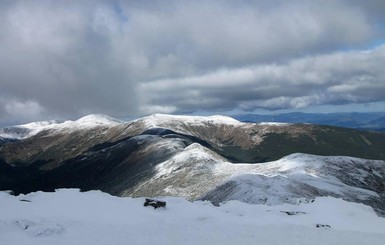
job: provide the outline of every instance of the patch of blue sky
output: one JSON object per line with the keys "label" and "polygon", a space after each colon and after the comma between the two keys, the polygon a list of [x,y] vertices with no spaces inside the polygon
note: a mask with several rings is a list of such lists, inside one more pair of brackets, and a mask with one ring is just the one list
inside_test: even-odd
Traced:
{"label": "patch of blue sky", "polygon": [[355,103],[336,105],[326,105],[310,106],[305,108],[299,109],[292,109],[280,110],[279,112],[275,111],[274,113],[296,112],[315,113],[331,113],[354,112],[360,112],[364,113],[375,112],[385,112],[385,101],[378,101],[380,102],[362,103]]}
{"label": "patch of blue sky", "polygon": [[128,17],[121,6],[118,2],[114,2],[113,7],[114,12],[116,13],[119,18],[120,22],[121,20],[123,24],[124,23],[128,22],[129,18]]}

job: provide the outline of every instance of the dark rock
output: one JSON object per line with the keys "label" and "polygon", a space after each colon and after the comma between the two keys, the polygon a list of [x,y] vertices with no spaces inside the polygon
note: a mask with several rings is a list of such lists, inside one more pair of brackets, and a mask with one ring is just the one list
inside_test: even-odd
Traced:
{"label": "dark rock", "polygon": [[316,224],[316,227],[319,228],[331,228],[331,226],[326,224]]}
{"label": "dark rock", "polygon": [[153,199],[150,199],[146,198],[145,201],[144,206],[151,206],[155,208],[153,209],[156,209],[162,207],[166,207],[166,203],[167,202]]}
{"label": "dark rock", "polygon": [[299,211],[280,211],[287,214],[288,215],[293,215],[306,214],[305,212]]}

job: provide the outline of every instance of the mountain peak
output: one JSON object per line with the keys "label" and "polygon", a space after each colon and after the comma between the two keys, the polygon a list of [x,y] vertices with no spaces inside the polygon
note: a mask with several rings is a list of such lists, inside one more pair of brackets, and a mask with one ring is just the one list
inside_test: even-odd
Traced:
{"label": "mountain peak", "polygon": [[55,120],[43,121],[33,122],[25,124],[8,127],[0,129],[0,137],[11,139],[24,139],[32,136],[44,130],[52,130],[75,129],[88,128],[92,127],[103,126],[115,126],[124,122],[106,115],[100,114],[91,114],[74,121],[69,120],[64,122]]}
{"label": "mountain peak", "polygon": [[147,125],[152,126],[161,126],[166,125],[170,123],[174,124],[177,123],[183,123],[195,125],[199,125],[207,123],[216,124],[236,124],[240,123],[239,121],[233,118],[226,116],[217,115],[209,116],[200,116],[180,115],[158,114],[154,114],[149,116],[138,119],[145,121]]}
{"label": "mountain peak", "polygon": [[116,125],[121,123],[124,121],[119,120],[104,114],[91,114],[86,116],[85,116],[75,121],[74,122],[82,124],[101,124]]}

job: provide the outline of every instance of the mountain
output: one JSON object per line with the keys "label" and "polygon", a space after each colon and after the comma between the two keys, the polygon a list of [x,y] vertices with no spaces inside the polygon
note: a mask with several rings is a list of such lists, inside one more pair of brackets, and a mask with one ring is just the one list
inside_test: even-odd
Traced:
{"label": "mountain", "polygon": [[309,124],[263,123],[243,123],[229,117],[220,116],[202,117],[162,115],[158,114],[128,122],[123,122],[101,115],[93,115],[74,121],[31,124],[24,126],[11,127],[11,129],[29,129],[28,133],[8,133],[2,134],[4,140],[0,146],[0,190],[12,190],[16,194],[41,190],[52,191],[58,188],[79,188],[83,190],[101,190],[117,196],[158,196],[162,195],[181,196],[193,200],[209,200],[215,203],[236,199],[252,203],[276,204],[281,203],[295,203],[306,200],[311,200],[318,196],[342,197],[346,200],[363,203],[372,206],[380,216],[385,214],[384,180],[385,176],[385,133]]}
{"label": "mountain", "polygon": [[99,126],[114,126],[124,122],[117,119],[115,119],[106,115],[97,114],[93,114],[81,118],[75,121],[67,121],[63,122],[54,120],[48,121],[33,122],[27,124],[8,127],[0,129],[0,137],[4,139],[10,139],[19,140],[28,138],[37,134],[42,131],[57,131],[74,130],[87,128],[91,128]]}
{"label": "mountain", "polygon": [[270,204],[308,202],[312,200],[317,196],[330,196],[343,198],[350,201],[356,202],[367,203],[377,210],[384,214],[381,210],[385,203],[385,196],[383,193],[385,189],[383,178],[385,176],[384,165],[384,161],[372,161],[348,157],[329,157],[300,154],[292,154],[277,161],[253,165],[249,165],[239,166],[231,164],[221,166],[223,172],[232,173],[229,179],[204,195],[199,199],[209,200],[216,204],[230,200],[240,200],[248,203],[263,204]]}
{"label": "mountain", "polygon": [[372,120],[365,125],[360,127],[366,128],[369,128],[376,129],[380,131],[385,131],[385,116],[383,117],[377,118],[373,120]]}
{"label": "mountain", "polygon": [[287,113],[271,115],[247,114],[241,114],[232,116],[240,121],[251,122],[274,122],[297,123],[310,123],[314,124],[334,126],[361,129],[371,130],[384,131],[385,125],[385,113],[377,112],[379,113],[302,113],[297,112],[293,113]]}

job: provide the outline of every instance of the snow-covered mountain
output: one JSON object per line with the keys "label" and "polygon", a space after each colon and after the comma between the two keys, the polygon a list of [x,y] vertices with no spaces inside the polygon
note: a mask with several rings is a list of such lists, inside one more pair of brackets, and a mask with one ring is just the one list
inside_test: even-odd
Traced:
{"label": "snow-covered mountain", "polygon": [[[30,133],[0,143],[0,190],[12,190],[16,193],[26,193],[39,190],[52,191],[58,188],[80,188],[84,190],[98,189],[119,196],[180,196],[192,200],[209,200],[215,204],[231,200],[239,200],[251,203],[266,204],[295,203],[312,200],[320,196],[331,196],[372,206],[380,216],[385,214],[385,161],[385,133],[364,131],[307,124],[243,123],[228,117],[218,116],[207,117],[177,116],[157,114],[128,122],[122,122],[106,116],[96,115],[88,116],[75,121],[38,123],[20,126],[18,128],[31,129]],[[379,160],[367,160],[362,158],[381,159]]]}
{"label": "snow-covered mountain", "polygon": [[296,203],[311,200],[318,196],[332,196],[355,202],[367,203],[383,214],[385,214],[382,209],[385,203],[384,187],[385,165],[385,161],[371,161],[362,159],[347,157],[329,157],[301,154],[293,154],[276,161],[263,163],[255,165],[245,164],[241,165],[228,164],[224,163],[215,170],[230,174],[230,178],[204,195],[201,199],[212,201],[214,203],[219,203],[230,200],[240,200],[249,203],[267,204],[288,203]]}
{"label": "snow-covered mountain", "polygon": [[236,125],[241,123],[237,120],[227,116],[216,115],[214,116],[185,116],[161,114],[153,114],[153,115],[135,120],[145,123],[147,127],[171,127],[175,129],[179,127],[183,130],[183,126],[205,126],[209,124],[224,125],[222,124],[229,125]]}
{"label": "snow-covered mountain", "polygon": [[0,129],[0,137],[7,139],[14,139],[19,140],[28,138],[33,136],[43,131],[49,130],[59,132],[57,131],[70,130],[80,130],[86,128],[90,128],[102,126],[103,127],[110,127],[115,126],[123,122],[117,119],[101,114],[93,114],[81,118],[77,120],[73,121],[62,121],[64,122],[54,120],[48,121],[44,121],[34,122],[26,124],[13,126]]}
{"label": "snow-covered mountain", "polygon": [[163,198],[167,203],[166,208],[155,209],[143,206],[144,198],[118,198],[99,191],[83,192],[76,190],[59,190],[52,193],[39,192],[26,195],[12,196],[0,191],[0,236],[2,244],[58,245],[81,244],[103,245],[108,244],[120,245],[127,244],[135,245],[152,244],[162,245],[179,244],[191,245],[202,244],[222,245],[231,244],[284,244],[291,245],[312,244],[316,245],[327,244],[360,244],[382,245],[385,240],[385,219],[377,216],[370,207],[330,197],[317,198],[311,203],[302,203],[298,205],[286,204],[273,206],[259,205],[250,205],[233,200],[217,208],[206,202],[189,202],[180,198]]}
{"label": "snow-covered mountain", "polygon": [[124,196],[182,196],[192,200],[208,200],[215,204],[231,200],[239,200],[248,203],[273,205],[285,203],[294,204],[313,200],[316,196],[332,196],[355,202],[364,203],[370,205],[380,213],[384,214],[385,197],[384,192],[385,162],[347,157],[327,157],[304,154],[293,154],[276,161],[257,164],[234,164],[227,161],[221,156],[198,144],[194,143],[164,162],[157,164],[151,177],[142,179],[135,187],[120,193]]}

